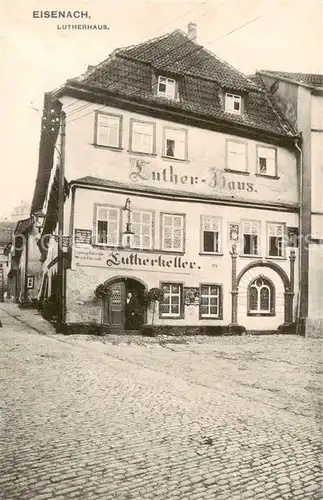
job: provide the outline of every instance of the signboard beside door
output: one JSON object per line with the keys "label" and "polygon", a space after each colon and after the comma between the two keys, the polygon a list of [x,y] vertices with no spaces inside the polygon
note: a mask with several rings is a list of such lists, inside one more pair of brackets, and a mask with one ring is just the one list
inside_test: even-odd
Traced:
{"label": "signboard beside door", "polygon": [[74,240],[76,245],[91,245],[92,243],[92,230],[84,229],[75,229],[74,234]]}

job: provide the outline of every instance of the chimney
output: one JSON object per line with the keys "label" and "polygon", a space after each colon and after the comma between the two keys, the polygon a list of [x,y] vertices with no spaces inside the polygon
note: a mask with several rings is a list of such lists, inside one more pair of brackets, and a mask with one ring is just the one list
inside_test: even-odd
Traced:
{"label": "chimney", "polygon": [[197,36],[197,27],[196,23],[190,22],[188,25],[188,36],[191,41],[196,42]]}
{"label": "chimney", "polygon": [[88,65],[87,67],[87,71],[93,70],[92,69],[96,66],[93,65]]}

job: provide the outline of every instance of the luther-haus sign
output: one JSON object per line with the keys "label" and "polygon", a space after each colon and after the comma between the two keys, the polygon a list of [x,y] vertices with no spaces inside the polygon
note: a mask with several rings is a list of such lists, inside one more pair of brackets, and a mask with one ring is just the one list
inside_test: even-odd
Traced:
{"label": "luther-haus sign", "polygon": [[157,184],[166,184],[180,186],[188,186],[204,185],[215,190],[243,191],[250,192],[256,191],[255,185],[251,182],[237,181],[232,179],[225,173],[213,167],[208,169],[208,171],[205,176],[199,175],[190,175],[186,173],[178,173],[175,167],[171,165],[161,169],[152,168],[149,161],[135,159],[131,159],[131,168],[129,176],[130,181],[134,183],[149,181]]}

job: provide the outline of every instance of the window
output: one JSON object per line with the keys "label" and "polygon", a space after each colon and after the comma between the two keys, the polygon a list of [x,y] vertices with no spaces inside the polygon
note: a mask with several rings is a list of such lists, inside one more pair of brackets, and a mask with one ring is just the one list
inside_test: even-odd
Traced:
{"label": "window", "polygon": [[214,318],[221,319],[222,311],[221,312],[222,306],[222,291],[220,285],[200,285],[200,318]]}
{"label": "window", "polygon": [[246,172],[247,170],[247,153],[246,144],[240,142],[228,140],[226,143],[227,149],[227,169],[235,171]]}
{"label": "window", "polygon": [[166,214],[161,214],[162,219],[161,223],[162,235],[162,250],[184,251],[184,215]]}
{"label": "window", "polygon": [[132,211],[131,215],[132,217],[132,230],[134,234],[132,238],[132,247],[142,249],[152,249],[153,245],[153,225],[152,221],[153,217],[153,212]]}
{"label": "window", "polygon": [[121,148],[121,127],[122,117],[120,116],[98,113],[96,121],[96,136],[95,143],[98,145],[110,147]]}
{"label": "window", "polygon": [[259,240],[260,226],[259,222],[255,221],[243,221],[242,225],[243,243],[243,255],[259,255]]}
{"label": "window", "polygon": [[164,156],[172,158],[180,159],[184,160],[187,156],[186,152],[187,136],[187,130],[177,130],[169,128],[166,128],[164,132],[165,141],[164,148]]}
{"label": "window", "polygon": [[284,244],[285,226],[284,224],[268,223],[267,229],[268,245],[268,255],[276,257],[284,257]]}
{"label": "window", "polygon": [[257,146],[257,170],[258,174],[266,176],[277,176],[276,159],[276,148],[263,147]]}
{"label": "window", "polygon": [[34,287],[34,276],[28,276],[27,279],[27,289],[33,289]]}
{"label": "window", "polygon": [[131,145],[130,149],[134,152],[138,152],[150,154],[154,154],[155,144],[155,125],[152,123],[146,123],[142,122],[132,121],[131,123],[132,128],[131,137]]}
{"label": "window", "polygon": [[170,283],[162,283],[160,288],[164,291],[164,296],[163,300],[159,304],[159,313],[160,317],[179,317],[183,316],[183,288],[182,284]]}
{"label": "window", "polygon": [[225,111],[231,113],[237,114],[241,115],[241,97],[242,96],[229,93],[226,93],[225,98]]}
{"label": "window", "polygon": [[220,243],[220,219],[210,216],[201,216],[202,236],[202,252],[209,253],[219,253]]}
{"label": "window", "polygon": [[165,97],[169,99],[175,99],[176,86],[176,82],[174,79],[163,77],[165,76],[159,76],[158,79],[157,95],[163,97]]}
{"label": "window", "polygon": [[248,315],[275,315],[274,304],[275,296],[275,291],[274,286],[271,281],[261,276],[255,279],[249,284],[248,291]]}
{"label": "window", "polygon": [[96,244],[101,245],[105,245],[114,246],[118,245],[119,241],[119,221],[120,213],[118,208],[107,207],[103,206],[97,206],[97,215],[96,220],[97,224],[96,235]]}

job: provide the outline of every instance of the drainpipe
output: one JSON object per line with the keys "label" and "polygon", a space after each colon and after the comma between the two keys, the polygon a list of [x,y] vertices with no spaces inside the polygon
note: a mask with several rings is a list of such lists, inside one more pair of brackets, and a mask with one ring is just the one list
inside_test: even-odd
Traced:
{"label": "drainpipe", "polygon": [[302,321],[300,314],[300,308],[302,296],[302,268],[303,246],[304,245],[303,238],[303,153],[301,148],[298,143],[301,139],[301,133],[299,138],[295,140],[294,146],[298,151],[299,155],[298,165],[299,163],[299,201],[300,205],[299,218],[299,266],[298,275],[299,273],[298,282],[299,280],[298,287],[297,307],[296,328],[296,333],[299,334]]}
{"label": "drainpipe", "polygon": [[24,287],[24,295],[23,293],[24,299],[22,300],[26,303],[22,305],[25,306],[27,306],[28,298],[28,272],[28,266],[29,254],[28,256],[29,250],[29,227],[26,232],[27,232],[26,236],[25,251],[25,268]]}

